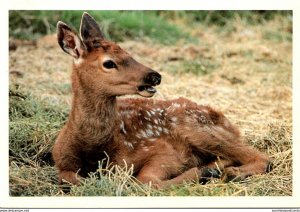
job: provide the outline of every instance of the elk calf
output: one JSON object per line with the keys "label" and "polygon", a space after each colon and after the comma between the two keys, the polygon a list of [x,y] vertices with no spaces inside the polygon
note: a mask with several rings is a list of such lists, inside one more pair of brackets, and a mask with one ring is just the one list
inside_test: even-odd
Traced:
{"label": "elk calf", "polygon": [[114,43],[105,39],[95,20],[85,12],[82,17],[80,29],[80,36],[62,21],[57,23],[57,36],[60,47],[74,58],[72,77],[72,87],[73,97],[71,111],[67,122],[61,131],[55,143],[53,150],[53,157],[59,173],[59,185],[64,180],[74,184],[80,183],[77,175],[84,177],[98,168],[98,162],[108,155],[114,164],[123,165],[125,160],[127,164],[133,165],[135,175],[140,182],[145,183],[150,182],[159,187],[163,187],[173,184],[179,184],[185,181],[192,181],[207,177],[219,177],[219,173],[216,168],[221,169],[223,179],[227,181],[241,179],[251,175],[265,173],[269,168],[269,158],[264,154],[241,142],[238,129],[231,124],[223,114],[207,106],[202,106],[183,98],[169,101],[165,101],[142,98],[136,99],[117,99],[117,96],[129,94],[137,94],[144,97],[152,97],[156,91],[155,86],[161,83],[161,75],[155,71],[137,62],[126,52]]}

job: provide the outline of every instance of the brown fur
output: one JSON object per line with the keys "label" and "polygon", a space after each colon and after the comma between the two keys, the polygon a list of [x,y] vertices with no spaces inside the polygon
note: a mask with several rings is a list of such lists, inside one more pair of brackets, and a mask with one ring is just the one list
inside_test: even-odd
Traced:
{"label": "brown fur", "polygon": [[[253,174],[261,174],[266,172],[268,168],[269,158],[264,154],[241,142],[239,131],[228,120],[222,113],[207,106],[202,106],[183,98],[167,101],[148,99],[119,99],[115,96],[130,94],[139,94],[143,96],[153,96],[147,92],[138,91],[138,86],[145,84],[145,78],[156,72],[135,61],[131,56],[115,44],[102,38],[102,34],[89,36],[100,38],[93,48],[93,38],[86,41],[79,38],[75,32],[60,22],[58,26],[59,40],[61,47],[75,58],[73,67],[72,80],[73,101],[69,119],[59,135],[53,149],[53,157],[59,172],[59,183],[65,180],[74,184],[79,184],[78,175],[84,177],[89,173],[97,169],[98,164],[107,154],[113,163],[123,166],[125,160],[128,165],[133,165],[135,177],[143,183],[151,182],[159,187],[163,187],[209,176],[211,172],[218,166],[222,171],[222,177],[226,180],[242,179]],[[118,69],[104,69],[103,62],[107,56],[114,61]],[[92,23],[93,19],[85,13],[82,18]],[[66,46],[63,41],[67,35],[68,41]],[[70,34],[73,39],[70,43]],[[153,86],[159,84],[152,82]],[[83,31],[85,26],[80,26]],[[92,31],[97,33],[98,29]]]}

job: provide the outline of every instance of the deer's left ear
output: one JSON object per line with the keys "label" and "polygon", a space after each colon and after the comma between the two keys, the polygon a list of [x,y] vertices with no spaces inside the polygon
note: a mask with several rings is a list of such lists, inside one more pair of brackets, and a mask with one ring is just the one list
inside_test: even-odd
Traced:
{"label": "deer's left ear", "polygon": [[101,46],[101,42],[104,38],[103,34],[94,18],[87,13],[85,11],[82,16],[80,28],[80,34],[83,42],[86,46],[89,52],[90,51],[99,47]]}
{"label": "deer's left ear", "polygon": [[84,45],[80,39],[75,31],[71,29],[68,25],[60,21],[57,24],[57,39],[60,46],[63,50],[64,51],[69,54],[75,58],[78,58],[84,54],[86,50]]}

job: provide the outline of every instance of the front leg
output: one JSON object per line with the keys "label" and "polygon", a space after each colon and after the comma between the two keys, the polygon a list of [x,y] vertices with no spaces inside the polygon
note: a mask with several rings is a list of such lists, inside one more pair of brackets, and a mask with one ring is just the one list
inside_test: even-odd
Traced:
{"label": "front leg", "polygon": [[55,144],[52,153],[53,158],[55,162],[55,164],[58,170],[58,184],[62,185],[65,181],[78,186],[80,177],[77,174],[82,166],[82,161],[81,159],[78,151],[74,151],[78,148],[75,148],[64,143],[60,140],[58,140]]}
{"label": "front leg", "polygon": [[66,155],[61,155],[61,157],[54,157],[56,160],[56,166],[58,169],[58,184],[62,190],[63,192],[68,193],[70,192],[70,184],[75,185],[79,185],[81,180],[81,178],[78,174],[79,170],[80,172],[79,166],[81,163],[79,159],[80,158],[74,158],[74,156]]}
{"label": "front leg", "polygon": [[68,182],[72,184],[77,185],[79,184],[79,180],[80,178],[78,174],[79,171],[82,163],[80,158],[74,153],[62,153],[61,157],[56,161],[56,165],[58,169],[59,173],[58,174],[58,183],[60,184],[64,183],[64,181]]}

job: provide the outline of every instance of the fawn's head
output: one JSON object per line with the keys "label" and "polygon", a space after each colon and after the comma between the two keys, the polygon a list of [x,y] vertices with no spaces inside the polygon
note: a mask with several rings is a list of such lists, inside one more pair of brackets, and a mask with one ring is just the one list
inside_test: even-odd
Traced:
{"label": "fawn's head", "polygon": [[159,85],[161,80],[161,75],[149,68],[139,63],[135,60],[125,51],[116,44],[105,39],[99,27],[94,19],[88,13],[83,13],[80,28],[80,36],[66,24],[60,21],[57,23],[57,37],[60,47],[74,58],[74,62],[73,66],[77,73],[79,82],[87,92],[98,92],[110,96],[118,96],[128,94],[138,94],[145,97],[149,97],[153,96],[156,90],[153,86]]}

